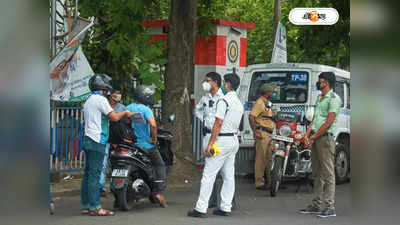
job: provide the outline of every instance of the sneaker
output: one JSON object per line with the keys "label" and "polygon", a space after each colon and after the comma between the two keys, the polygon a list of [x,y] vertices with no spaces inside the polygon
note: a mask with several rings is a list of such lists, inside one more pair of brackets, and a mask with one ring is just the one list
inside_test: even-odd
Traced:
{"label": "sneaker", "polygon": [[299,213],[304,214],[317,214],[321,213],[321,210],[320,209],[315,207],[311,205],[307,206],[307,208],[300,210]]}
{"label": "sneaker", "polygon": [[226,212],[219,209],[215,209],[213,212],[214,215],[225,216],[231,216],[231,212]]}
{"label": "sneaker", "polygon": [[189,217],[193,217],[202,218],[207,218],[207,214],[205,213],[198,212],[198,211],[194,209],[190,211],[187,213],[188,218]]}
{"label": "sneaker", "polygon": [[321,218],[331,217],[335,217],[336,215],[336,213],[334,209],[325,208],[327,209],[323,210],[319,215],[316,215]]}

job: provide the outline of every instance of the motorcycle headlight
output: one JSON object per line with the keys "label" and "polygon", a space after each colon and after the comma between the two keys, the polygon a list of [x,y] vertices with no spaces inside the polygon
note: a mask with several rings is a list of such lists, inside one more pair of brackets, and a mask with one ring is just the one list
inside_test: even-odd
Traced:
{"label": "motorcycle headlight", "polygon": [[288,125],[282,125],[279,129],[279,133],[281,136],[285,136],[286,137],[290,135],[292,131],[290,126]]}

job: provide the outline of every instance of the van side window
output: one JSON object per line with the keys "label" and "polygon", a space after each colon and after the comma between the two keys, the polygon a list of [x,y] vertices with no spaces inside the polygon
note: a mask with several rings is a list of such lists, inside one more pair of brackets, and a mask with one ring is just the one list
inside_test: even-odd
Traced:
{"label": "van side window", "polygon": [[335,87],[334,91],[341,99],[342,103],[341,107],[345,106],[344,105],[344,83],[339,81],[337,81]]}
{"label": "van side window", "polygon": [[346,83],[347,93],[347,106],[345,106],[349,109],[351,109],[351,106],[350,101],[351,103],[350,98],[350,83],[348,83],[350,82]]}

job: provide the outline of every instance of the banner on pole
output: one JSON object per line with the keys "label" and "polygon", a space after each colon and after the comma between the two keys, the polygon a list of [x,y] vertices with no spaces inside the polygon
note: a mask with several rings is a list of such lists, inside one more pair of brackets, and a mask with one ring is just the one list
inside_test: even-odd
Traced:
{"label": "banner on pole", "polygon": [[84,101],[90,93],[88,85],[88,81],[94,73],[90,65],[81,48],[80,43],[87,31],[93,24],[93,21],[78,33],[72,39],[50,62],[50,99],[56,101]]}
{"label": "banner on pole", "polygon": [[278,27],[276,34],[274,46],[271,61],[271,63],[287,63],[287,57],[286,38],[286,29],[284,25],[279,22]]}

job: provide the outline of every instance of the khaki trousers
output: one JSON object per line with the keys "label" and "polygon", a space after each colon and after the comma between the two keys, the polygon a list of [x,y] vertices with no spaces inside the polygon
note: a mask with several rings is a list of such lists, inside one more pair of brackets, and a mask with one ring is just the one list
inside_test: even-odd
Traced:
{"label": "khaki trousers", "polygon": [[312,148],[312,172],[314,180],[314,192],[315,196],[312,202],[313,206],[322,209],[322,203],[325,203],[325,207],[331,209],[335,209],[335,175],[334,164],[335,146],[335,142],[333,136],[323,136],[314,141]]}
{"label": "khaki trousers", "polygon": [[[261,132],[264,134],[262,134],[263,138],[260,139],[256,138],[255,143],[255,151],[256,149],[255,158],[255,186],[258,187],[264,186],[265,184],[270,185],[271,181],[270,171],[271,169],[271,159],[272,155],[271,146],[271,135],[265,132]],[[264,178],[264,174],[266,174],[266,178],[267,182],[265,182]]]}

